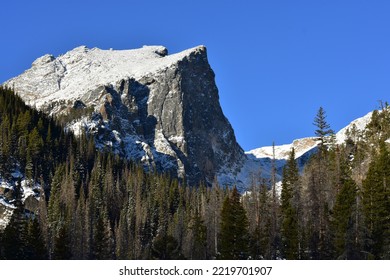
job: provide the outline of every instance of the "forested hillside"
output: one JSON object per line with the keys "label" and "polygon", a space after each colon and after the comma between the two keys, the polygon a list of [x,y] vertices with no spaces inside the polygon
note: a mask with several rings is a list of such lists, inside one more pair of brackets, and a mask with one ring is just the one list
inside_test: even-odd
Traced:
{"label": "forested hillside", "polygon": [[[0,181],[6,182],[12,197],[3,191],[3,200],[12,205],[13,213],[7,227],[0,232],[0,259],[296,259],[390,259],[390,201],[388,185],[390,181],[390,155],[387,141],[390,137],[390,109],[387,104],[373,114],[372,120],[365,131],[350,130],[345,144],[336,146],[324,110],[320,109],[314,121],[317,136],[321,143],[302,173],[298,172],[293,149],[284,171],[281,195],[275,189],[275,179],[254,178],[249,192],[240,195],[234,186],[222,188],[215,182],[212,187],[190,186],[165,174],[146,171],[135,163],[121,159],[108,151],[97,151],[92,137],[83,134],[77,139],[60,125],[60,120],[48,117],[25,105],[22,100],[9,89],[0,88]],[[37,186],[38,208],[26,210],[24,200],[26,185]]]}

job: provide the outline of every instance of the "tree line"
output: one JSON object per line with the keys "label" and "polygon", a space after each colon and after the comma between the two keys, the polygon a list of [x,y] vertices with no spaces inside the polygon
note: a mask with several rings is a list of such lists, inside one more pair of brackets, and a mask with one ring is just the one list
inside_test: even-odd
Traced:
{"label": "tree line", "polygon": [[[191,186],[166,174],[145,171],[140,165],[120,158],[109,151],[96,151],[93,137],[83,134],[77,139],[61,125],[59,120],[49,117],[25,105],[22,100],[9,89],[0,88],[0,178],[12,182],[14,212],[8,225],[0,234],[0,259],[389,259],[389,217],[390,213],[388,181],[390,176],[390,155],[385,141],[390,138],[390,111],[386,103],[380,111],[375,111],[366,131],[351,130],[344,145],[336,145],[332,131],[326,120],[325,112],[321,107],[314,121],[319,142],[318,150],[300,174],[293,149],[284,169],[280,196],[276,191],[276,182],[272,179],[262,178],[261,173],[253,175],[252,183],[246,194],[239,194],[235,187],[225,188],[215,182],[212,187],[203,185]],[[27,212],[23,203],[22,178],[12,176],[17,171],[22,173],[27,184],[40,184],[39,206],[33,213]]]}

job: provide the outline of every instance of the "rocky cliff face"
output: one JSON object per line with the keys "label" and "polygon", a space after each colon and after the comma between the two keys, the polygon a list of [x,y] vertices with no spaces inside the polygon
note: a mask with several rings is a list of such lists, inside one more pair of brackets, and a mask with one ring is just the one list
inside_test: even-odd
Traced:
{"label": "rocky cliff face", "polygon": [[34,61],[31,68],[19,76],[6,82],[5,85],[13,89],[28,103],[49,114],[69,116],[68,128],[78,134],[83,131],[95,135],[98,148],[111,150],[121,156],[141,162],[148,168],[167,171],[180,178],[186,178],[190,184],[196,184],[201,181],[211,183],[215,177],[223,178],[227,182],[234,182],[234,175],[240,170],[246,158],[243,151],[236,141],[232,127],[224,115],[219,103],[219,97],[212,70],[208,62],[206,48],[201,46],[168,56],[165,47],[156,46],[123,51],[92,49],[80,47],[56,58],[51,55],[46,55]]}

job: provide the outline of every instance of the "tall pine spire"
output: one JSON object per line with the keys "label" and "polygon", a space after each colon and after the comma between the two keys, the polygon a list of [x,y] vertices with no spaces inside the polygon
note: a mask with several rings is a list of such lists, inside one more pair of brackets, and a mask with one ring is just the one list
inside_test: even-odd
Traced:
{"label": "tall pine spire", "polygon": [[239,194],[236,188],[234,188],[230,196],[227,196],[224,201],[221,213],[221,220],[220,245],[219,250],[221,259],[246,259],[248,256],[248,245],[249,241],[248,224],[248,220],[244,209],[241,203]]}

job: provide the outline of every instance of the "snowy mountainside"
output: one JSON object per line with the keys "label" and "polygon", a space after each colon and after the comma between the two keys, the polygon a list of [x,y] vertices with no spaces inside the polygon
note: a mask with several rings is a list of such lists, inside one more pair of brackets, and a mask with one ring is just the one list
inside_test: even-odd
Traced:
{"label": "snowy mountainside", "polygon": [[[296,158],[300,157],[308,151],[314,148],[318,145],[319,141],[314,137],[310,137],[308,138],[304,138],[295,140],[290,144],[279,145],[274,147],[275,153],[275,159],[282,160],[287,160],[292,148],[295,150]],[[267,146],[248,151],[246,154],[252,155],[256,158],[273,158],[273,146]]]}
{"label": "snowy mountainside", "polygon": [[364,116],[357,119],[353,121],[348,125],[340,130],[336,135],[336,140],[338,145],[339,144],[344,143],[347,138],[348,134],[348,132],[350,132],[355,129],[356,131],[360,131],[360,132],[364,131],[366,127],[369,123],[371,119],[373,112],[369,112]]}
{"label": "snowy mountainside", "polygon": [[[276,181],[282,181],[282,176],[283,168],[286,163],[292,148],[295,150],[295,158],[297,162],[299,170],[302,171],[310,156],[316,152],[319,142],[316,137],[308,137],[295,140],[290,144],[279,145],[262,147],[245,152],[246,156],[245,164],[238,174],[234,178],[236,180],[230,183],[243,187],[242,191],[253,183],[252,182],[260,177],[270,180],[272,175],[272,170],[273,166],[272,159],[275,158],[274,162],[276,173]],[[343,144],[349,135],[347,134],[353,130],[363,132],[368,124],[371,120],[372,112],[369,112],[368,114],[353,121],[336,133],[336,144]],[[221,178],[222,182],[225,178]],[[280,182],[278,185],[280,188]]]}
{"label": "snowy mountainside", "polygon": [[[273,157],[273,146],[268,146],[256,149],[246,152],[246,160],[240,171],[235,177],[235,181],[231,183],[239,187],[240,191],[244,191],[254,183],[258,183],[259,178],[265,179],[269,185],[271,181],[273,168],[275,168],[275,178],[278,186],[280,187],[280,182],[282,179],[283,168],[286,163],[292,148],[296,149],[296,160],[301,171],[312,154],[316,152],[317,148],[318,142],[313,136],[309,138],[304,138],[296,140],[292,143],[274,147],[275,151],[275,158]],[[222,182],[223,178],[221,178]]]}
{"label": "snowy mountainside", "polygon": [[176,54],[168,55],[167,48],[160,46],[148,46],[133,50],[103,50],[96,48],[91,49],[81,46],[60,56],[44,55],[33,62],[32,67],[17,77],[10,79],[4,85],[15,90],[24,101],[49,114],[59,116],[63,115],[72,116],[66,126],[77,134],[84,132],[94,135],[98,149],[106,149],[127,158],[143,163],[146,168],[168,172],[180,178],[186,178],[191,185],[202,181],[210,184],[219,173],[237,173],[243,165],[245,154],[236,141],[233,129],[223,113],[219,103],[219,94],[215,83],[214,74],[208,62],[206,48],[199,46]]}
{"label": "snowy mountainside", "polygon": [[[317,147],[319,141],[314,137],[308,137],[295,140],[290,144],[275,146],[275,159],[280,160],[287,160],[290,152],[293,147],[295,151],[296,160],[301,157],[311,150]],[[371,120],[372,112],[369,112],[368,114],[353,121],[349,124],[340,130],[335,134],[336,138],[336,143],[340,144],[344,143],[348,136],[348,131],[350,132],[354,129],[358,131],[364,131],[367,125]],[[273,158],[273,146],[267,146],[248,151],[246,154],[251,155],[258,159],[265,158]]]}
{"label": "snowy mountainside", "polygon": [[62,110],[66,109],[66,106],[60,106],[81,99],[87,103],[93,103],[98,101],[97,96],[103,88],[95,87],[98,85],[108,85],[127,77],[131,77],[135,79],[142,77],[147,74],[153,72],[169,67],[172,63],[176,62],[195,50],[191,49],[175,55],[167,56],[167,48],[160,46],[145,46],[139,49],[129,50],[103,50],[96,48],[89,49],[85,46],[80,46],[56,58],[53,55],[47,54],[37,59],[32,63],[32,67],[19,76],[11,79],[4,84],[13,89],[21,95],[26,103],[36,106],[39,109],[49,109],[51,114],[55,114]]}
{"label": "snowy mountainside", "polygon": [[[185,178],[192,184],[202,181],[210,183],[216,178],[223,185],[236,185],[243,191],[259,173],[266,178],[271,177],[273,151],[271,146],[255,149],[245,153],[236,141],[233,129],[223,113],[219,103],[219,94],[215,83],[214,74],[208,62],[206,48],[199,46],[176,54],[168,55],[167,48],[160,46],[147,46],[133,50],[104,50],[82,46],[57,57],[45,55],[33,61],[32,67],[19,76],[9,80],[4,85],[14,89],[26,102],[51,115],[78,115],[68,121],[67,127],[77,135],[86,132],[94,135],[98,148],[109,150],[126,158],[141,162],[147,168],[169,172],[180,178]],[[310,156],[315,152],[318,143],[314,137],[296,139],[293,143],[275,147],[275,159],[276,177],[280,181],[283,167],[290,151],[294,146],[298,163],[301,170]],[[354,126],[362,131],[371,118],[370,113],[354,121],[335,135],[337,143],[343,143],[347,136],[347,130]]]}

